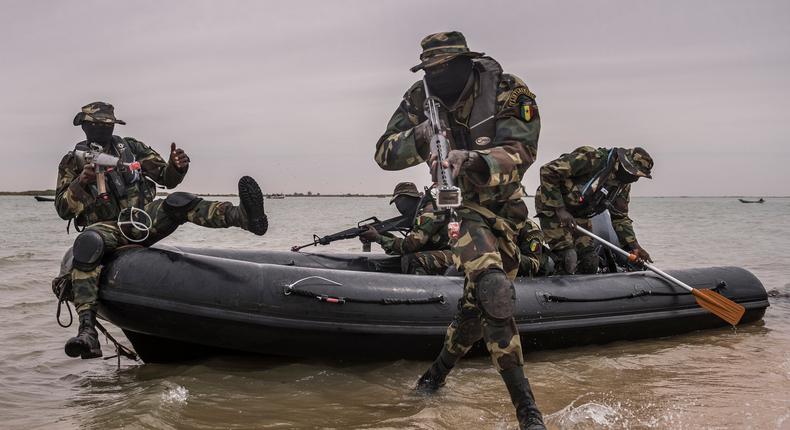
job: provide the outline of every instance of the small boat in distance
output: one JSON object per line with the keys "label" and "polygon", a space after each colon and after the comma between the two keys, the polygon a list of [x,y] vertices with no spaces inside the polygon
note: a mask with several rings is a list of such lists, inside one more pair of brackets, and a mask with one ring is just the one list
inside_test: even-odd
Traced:
{"label": "small boat in distance", "polygon": [[286,195],[282,194],[270,194],[266,197],[269,199],[284,199]]}
{"label": "small boat in distance", "polygon": [[55,198],[53,197],[41,196],[34,196],[34,199],[39,202],[54,202],[55,200]]}
{"label": "small boat in distance", "polygon": [[742,203],[763,203],[766,201],[762,198],[761,198],[758,200],[747,200],[739,198],[738,200]]}

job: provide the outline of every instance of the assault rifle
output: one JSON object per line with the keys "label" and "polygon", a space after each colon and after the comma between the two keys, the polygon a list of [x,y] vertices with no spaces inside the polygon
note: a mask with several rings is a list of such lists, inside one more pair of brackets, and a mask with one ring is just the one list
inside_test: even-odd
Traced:
{"label": "assault rifle", "polygon": [[[358,222],[356,227],[321,237],[317,235],[313,234],[313,241],[304,245],[291,247],[291,251],[296,252],[306,247],[321,245],[327,245],[335,241],[356,238],[366,231],[370,226],[380,233],[392,231],[397,231],[403,234],[407,234],[413,226],[414,213],[392,218],[382,221],[375,217],[371,217]],[[370,251],[369,243],[365,250]]]}
{"label": "assault rifle", "polygon": [[436,169],[434,181],[438,183],[436,205],[440,209],[446,209],[449,213],[448,234],[451,239],[457,239],[460,234],[460,224],[457,219],[454,209],[461,206],[462,199],[461,190],[454,183],[451,169],[443,165],[448,156],[449,150],[449,144],[442,128],[439,116],[439,100],[431,96],[428,87],[427,81],[423,78],[424,89],[426,98],[424,108],[425,113],[431,127],[430,145],[431,155],[436,157]]}
{"label": "assault rifle", "polygon": [[73,153],[81,165],[92,164],[96,167],[96,181],[98,192],[98,198],[103,201],[109,200],[109,196],[107,192],[106,173],[112,171],[113,169],[139,171],[141,167],[139,162],[126,163],[117,157],[105,153],[94,147],[88,150],[83,150],[75,149]]}

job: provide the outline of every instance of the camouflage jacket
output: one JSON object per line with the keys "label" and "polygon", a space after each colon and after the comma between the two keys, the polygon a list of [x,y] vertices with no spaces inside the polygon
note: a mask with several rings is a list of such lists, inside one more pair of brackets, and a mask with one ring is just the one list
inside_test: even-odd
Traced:
{"label": "camouflage jacket", "polygon": [[447,227],[447,221],[443,213],[436,213],[425,207],[423,207],[415,218],[414,226],[407,236],[403,238],[396,237],[391,235],[382,235],[377,242],[379,243],[387,254],[394,255],[404,255],[421,251],[441,250],[450,249]]}
{"label": "camouflage jacket", "polygon": [[[540,170],[541,184],[535,195],[537,216],[553,217],[557,208],[564,207],[574,216],[579,217],[579,213],[585,213],[585,219],[601,212],[608,207],[589,208],[588,201],[582,201],[582,192],[586,184],[597,174],[605,169],[610,149],[582,146],[542,166]],[[622,244],[632,247],[637,244],[632,221],[627,214],[630,200],[630,184],[623,184],[616,179],[613,171],[605,179],[601,178],[601,188],[606,190],[613,227]]]}
{"label": "camouflage jacket", "polygon": [[[462,172],[457,181],[465,204],[470,203],[490,207],[511,200],[520,200],[525,195],[521,182],[524,173],[536,158],[540,121],[534,97],[522,80],[513,75],[501,74],[496,87],[495,135],[490,138],[473,140],[469,122],[472,109],[480,93],[480,73],[476,68],[458,101],[449,108],[439,108],[445,124],[450,130],[448,137],[451,149],[473,150],[478,153],[487,167],[486,172]],[[399,170],[425,163],[430,157],[429,143],[415,140],[414,127],[426,120],[423,108],[425,95],[422,81],[418,81],[406,92],[402,101],[391,118],[384,133],[376,144],[375,160],[384,170]]]}
{"label": "camouflage jacket", "polygon": [[[125,195],[121,195],[108,183],[108,191],[110,198],[108,202],[97,201],[98,190],[95,183],[85,187],[80,186],[78,178],[83,167],[71,151],[64,156],[59,165],[56,192],[55,205],[58,215],[65,220],[76,218],[76,225],[84,226],[103,221],[116,221],[120,211],[129,206],[143,206],[155,198],[156,190],[145,178],[149,179],[168,188],[175,188],[183,179],[187,171],[179,172],[173,165],[166,162],[156,151],[134,138],[113,136],[116,141],[120,140],[131,151],[135,159],[141,163],[142,177],[130,184],[126,181]],[[119,155],[113,145],[108,145],[104,151],[115,156]]]}

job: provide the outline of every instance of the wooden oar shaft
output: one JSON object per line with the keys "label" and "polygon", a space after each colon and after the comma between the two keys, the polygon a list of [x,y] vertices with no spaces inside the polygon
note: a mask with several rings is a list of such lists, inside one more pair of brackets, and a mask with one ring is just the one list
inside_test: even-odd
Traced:
{"label": "wooden oar shaft", "polygon": [[[589,231],[577,225],[575,228],[582,233],[589,236],[598,241],[612,250],[632,260],[634,256],[626,251]],[[667,280],[689,291],[693,291],[693,287],[688,285],[658,268],[646,262],[642,262],[643,265],[650,270]]]}

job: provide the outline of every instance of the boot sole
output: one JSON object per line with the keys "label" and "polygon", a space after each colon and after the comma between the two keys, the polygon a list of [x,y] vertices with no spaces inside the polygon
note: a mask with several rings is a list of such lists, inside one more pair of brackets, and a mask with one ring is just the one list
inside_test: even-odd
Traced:
{"label": "boot sole", "polygon": [[261,189],[255,180],[248,176],[244,176],[239,180],[238,187],[239,195],[240,199],[240,203],[243,207],[247,218],[248,226],[248,230],[253,233],[260,236],[264,235],[268,229],[268,221],[264,211],[263,196]]}
{"label": "boot sole", "polygon": [[101,349],[95,350],[91,350],[87,347],[81,343],[73,342],[67,342],[65,345],[64,350],[67,356],[75,358],[80,356],[82,359],[86,359],[97,358],[102,357],[102,353]]}

